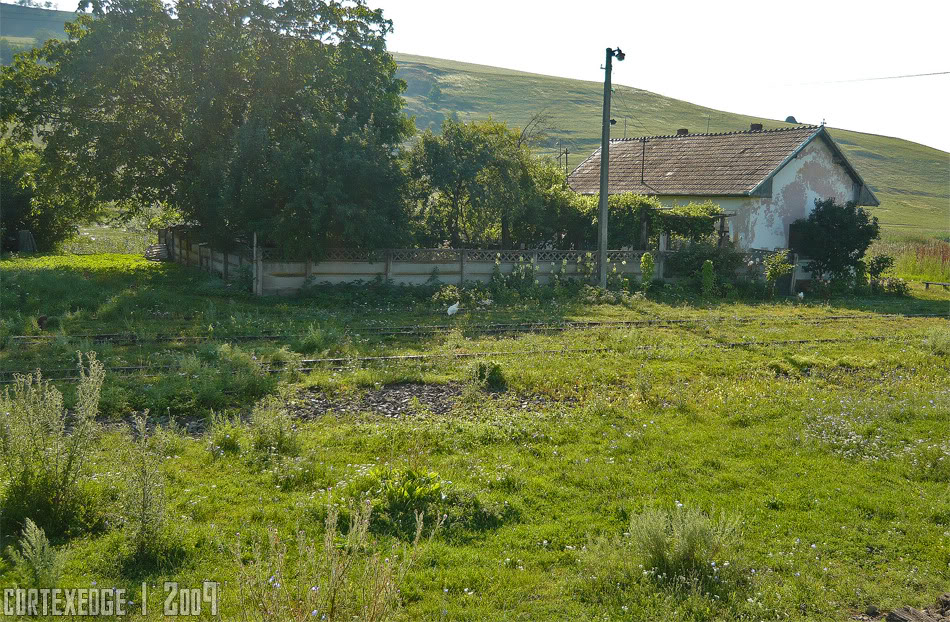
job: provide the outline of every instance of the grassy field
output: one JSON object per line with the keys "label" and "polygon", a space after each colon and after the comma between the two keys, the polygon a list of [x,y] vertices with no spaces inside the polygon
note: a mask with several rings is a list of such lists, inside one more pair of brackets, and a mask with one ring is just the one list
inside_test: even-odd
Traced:
{"label": "grassy field", "polygon": [[[360,591],[369,570],[415,555],[412,566],[393,573],[399,589],[394,619],[846,620],[867,607],[927,606],[950,582],[950,333],[946,317],[911,317],[950,312],[950,294],[915,286],[910,298],[846,298],[818,301],[702,300],[676,287],[607,301],[592,294],[494,305],[445,317],[446,300],[426,290],[340,288],[289,299],[256,299],[195,270],[121,254],[0,260],[0,372],[41,367],[52,378],[75,366],[76,351],[95,351],[106,366],[99,431],[83,484],[88,501],[81,525],[52,541],[65,560],[61,585],[151,587],[150,618],[158,619],[165,579],[196,588],[205,578],[221,582],[223,620],[270,602],[298,603],[299,617],[254,615],[251,619],[309,619],[328,583],[318,567],[296,567],[295,532],[319,543],[340,507],[337,552],[360,503],[372,504],[367,543],[355,549],[353,583],[342,586],[354,613],[372,596]],[[134,481],[135,442],[126,423],[132,411],[151,409],[153,454],[164,485],[165,526],[149,557],[135,554],[133,522],[121,502]],[[268,526],[291,549],[284,560],[252,544],[266,539]],[[408,553],[414,509],[428,516],[415,554]],[[22,581],[22,571],[4,559],[0,584]],[[543,322],[544,331],[501,330],[498,323]],[[131,333],[137,339],[100,342],[90,334]],[[694,530],[667,543],[663,536],[673,524]],[[433,355],[414,359],[365,361],[360,356]],[[75,383],[56,381],[73,405]],[[320,545],[302,559],[321,559]],[[435,515],[444,523],[430,538]],[[490,378],[478,381],[478,363]],[[7,527],[2,546],[13,543]]]}

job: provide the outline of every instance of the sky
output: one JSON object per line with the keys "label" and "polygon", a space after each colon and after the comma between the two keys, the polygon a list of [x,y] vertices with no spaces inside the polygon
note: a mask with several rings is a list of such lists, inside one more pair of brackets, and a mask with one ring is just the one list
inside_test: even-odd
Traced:
{"label": "sky", "polygon": [[[903,138],[950,152],[950,48],[946,27],[950,22],[950,2],[939,0],[875,3],[834,0],[787,2],[690,2],[663,0],[649,2],[592,0],[566,2],[559,0],[369,0],[370,6],[382,8],[395,27],[388,39],[389,50],[592,81],[602,81],[606,47],[620,47],[626,54],[625,62],[614,62],[613,82],[721,110],[782,120],[791,114],[797,121]],[[943,72],[939,75],[880,80],[865,79]],[[77,2],[58,1],[59,8],[74,10]]]}

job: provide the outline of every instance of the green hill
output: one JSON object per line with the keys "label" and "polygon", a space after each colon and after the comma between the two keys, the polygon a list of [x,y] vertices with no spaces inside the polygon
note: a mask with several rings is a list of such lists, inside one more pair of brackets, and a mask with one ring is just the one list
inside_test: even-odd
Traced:
{"label": "green hill", "polygon": [[[553,130],[542,151],[556,152],[558,140],[569,149],[569,166],[573,166],[599,146],[603,87],[601,83],[539,75],[492,67],[396,53],[400,76],[408,83],[407,106],[420,128],[436,128],[443,118],[455,114],[462,120],[493,118],[519,127],[540,110],[548,114]],[[831,128],[830,132],[881,200],[881,206],[872,210],[888,228],[897,231],[946,233],[950,228],[950,153],[901,139]],[[761,122],[768,128],[790,126],[784,122],[715,110],[631,87],[615,85],[611,115],[619,122],[612,129],[612,137],[622,137],[626,118],[626,136],[672,134],[679,128],[687,128],[692,132],[720,132],[748,129],[751,122]]]}
{"label": "green hill", "polygon": [[[599,146],[603,86],[599,83],[554,77],[453,61],[396,53],[399,76],[407,82],[406,106],[419,128],[437,128],[444,118],[455,115],[462,120],[493,118],[519,127],[540,111],[549,116],[550,134],[539,151],[555,154],[559,143],[569,150],[569,166],[573,166]],[[947,233],[950,229],[950,153],[900,139],[833,128],[829,130],[882,202],[874,212],[891,231]],[[640,89],[616,85],[613,99],[614,137],[627,136],[670,134],[680,127],[694,132],[746,130],[752,122],[762,122],[767,128],[789,126],[784,122],[714,110]],[[0,37],[4,46],[24,46],[63,34],[62,25],[73,13],[0,4]]]}

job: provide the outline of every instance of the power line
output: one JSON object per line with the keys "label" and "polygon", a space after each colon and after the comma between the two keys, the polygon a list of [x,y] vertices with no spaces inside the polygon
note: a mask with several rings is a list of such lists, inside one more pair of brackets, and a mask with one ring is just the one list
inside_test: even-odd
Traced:
{"label": "power line", "polygon": [[906,74],[891,76],[863,78],[839,80],[827,81],[822,81],[799,83],[795,85],[809,85],[830,84],[847,83],[873,81],[900,79],[922,77],[945,75],[950,74],[950,71],[913,74]]}

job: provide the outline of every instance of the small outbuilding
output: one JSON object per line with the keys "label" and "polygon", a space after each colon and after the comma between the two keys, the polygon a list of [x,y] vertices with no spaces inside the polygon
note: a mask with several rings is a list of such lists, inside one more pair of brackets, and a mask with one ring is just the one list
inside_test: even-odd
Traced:
{"label": "small outbuilding", "polygon": [[[779,249],[788,247],[790,223],[809,215],[818,199],[834,198],[841,204],[852,201],[862,206],[879,206],[878,200],[823,126],[809,126],[764,130],[761,124],[752,124],[750,130],[725,133],[690,134],[685,128],[673,135],[611,140],[609,155],[609,194],[630,192],[657,197],[666,206],[708,200],[720,205],[729,216],[727,220],[730,239],[741,249]],[[601,150],[597,150],[569,174],[568,181],[573,190],[582,194],[599,193]]]}

